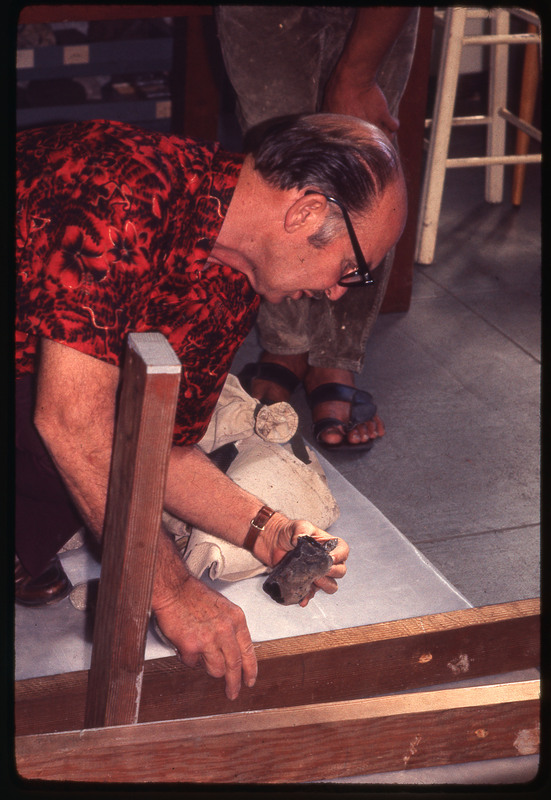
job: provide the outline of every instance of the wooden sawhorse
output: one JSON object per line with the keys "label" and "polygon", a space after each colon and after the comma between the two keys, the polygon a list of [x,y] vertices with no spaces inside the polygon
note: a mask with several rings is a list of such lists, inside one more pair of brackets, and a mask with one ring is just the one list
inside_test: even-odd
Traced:
{"label": "wooden sawhorse", "polygon": [[15,690],[16,766],[20,777],[30,780],[129,783],[169,782],[232,783],[300,782],[539,753],[539,680],[529,680],[468,686],[464,680],[539,667],[540,642],[539,602],[528,600],[258,643],[259,676],[254,689],[243,689],[237,701],[227,701],[222,682],[183,665],[176,656],[142,662],[154,564],[180,369],[173,353],[160,333],[131,335],[122,377],[122,391],[116,429],[91,670],[17,681]]}

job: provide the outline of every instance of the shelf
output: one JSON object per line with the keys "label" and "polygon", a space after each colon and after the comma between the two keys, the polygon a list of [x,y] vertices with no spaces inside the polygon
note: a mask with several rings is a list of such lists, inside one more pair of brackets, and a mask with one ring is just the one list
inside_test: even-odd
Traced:
{"label": "shelf", "polygon": [[30,49],[17,50],[17,81],[40,80],[58,77],[76,77],[105,74],[117,74],[168,71],[172,66],[173,38],[160,37],[149,39],[121,40],[73,45],[39,47]]}
{"label": "shelf", "polygon": [[[70,45],[55,45],[17,50],[17,80],[22,83],[28,81],[45,81],[63,78],[68,79],[105,75],[135,75],[168,72],[172,69],[173,49],[173,37],[162,36],[145,39],[134,39],[94,42]],[[113,119],[169,132],[171,125],[172,103],[170,97],[154,98],[141,97],[124,99],[100,99],[74,104],[23,106],[16,110],[16,124],[19,129],[55,123],[96,119]]]}
{"label": "shelf", "polygon": [[25,128],[58,122],[79,121],[97,119],[115,119],[122,122],[138,123],[143,127],[153,127],[158,130],[169,130],[171,117],[171,102],[169,98],[159,100],[134,100],[130,102],[94,102],[72,105],[45,106],[29,108],[19,108],[16,113],[16,124],[18,128]]}
{"label": "shelf", "polygon": [[[216,138],[219,103],[219,94],[210,54],[216,43],[211,7],[175,6],[172,14],[160,13],[164,6],[87,6],[50,7],[31,6],[20,16],[19,23],[56,22],[129,19],[136,20],[160,16],[172,18],[172,24],[149,36],[147,26],[135,32],[137,38],[104,39],[92,34],[89,42],[71,44],[61,43],[36,47],[33,39],[22,40],[23,46],[17,50],[16,75],[20,97],[16,118],[18,128],[75,120],[105,118],[133,123],[139,126],[206,139]],[[169,78],[167,87],[170,93],[158,96],[149,92],[140,84],[140,79],[161,74],[168,76],[174,73],[182,77],[174,92]],[[111,85],[126,82],[137,90],[133,97],[123,91],[116,98],[102,80],[86,83],[85,78],[111,79]],[[63,81],[79,82],[85,87],[86,97],[68,85],[63,87]],[[117,26],[112,33],[121,35]]]}

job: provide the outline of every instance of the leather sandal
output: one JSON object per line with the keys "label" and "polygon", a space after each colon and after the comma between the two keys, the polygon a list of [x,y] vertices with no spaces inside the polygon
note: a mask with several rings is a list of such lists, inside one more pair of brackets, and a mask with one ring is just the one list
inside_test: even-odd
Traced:
{"label": "leather sandal", "polygon": [[[320,385],[309,394],[308,398],[310,407],[313,411],[314,407],[325,402],[346,402],[351,404],[350,419],[346,422],[335,417],[325,417],[313,423],[312,430],[317,443],[328,450],[369,451],[374,444],[374,440],[353,444],[346,439],[346,434],[358,424],[371,421],[376,413],[377,409],[372,397],[368,392],[340,383],[326,383]],[[334,444],[328,443],[321,438],[322,434],[330,428],[340,428],[343,432],[343,441]]]}
{"label": "leather sandal", "polygon": [[[251,384],[254,379],[258,379],[268,381],[277,384],[287,391],[291,395],[302,381],[291,370],[284,366],[273,362],[259,362],[255,363],[247,363],[237,376],[243,388],[247,393],[251,394]],[[262,401],[266,405],[270,405],[270,402]]]}

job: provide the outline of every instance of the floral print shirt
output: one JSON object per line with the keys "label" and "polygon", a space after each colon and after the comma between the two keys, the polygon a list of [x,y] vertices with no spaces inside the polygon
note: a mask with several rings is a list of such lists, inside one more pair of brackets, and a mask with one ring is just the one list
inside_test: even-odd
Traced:
{"label": "floral print shirt", "polygon": [[128,332],[159,331],[165,335],[183,364],[173,443],[177,445],[195,444],[203,436],[236,350],[253,325],[260,300],[243,274],[224,265],[204,266],[223,222],[242,164],[242,156],[227,153],[218,145],[145,131],[118,122],[94,121],[23,131],[17,137],[17,194],[16,247],[17,261],[16,362],[17,376],[34,371],[39,337],[45,337],[119,366]]}

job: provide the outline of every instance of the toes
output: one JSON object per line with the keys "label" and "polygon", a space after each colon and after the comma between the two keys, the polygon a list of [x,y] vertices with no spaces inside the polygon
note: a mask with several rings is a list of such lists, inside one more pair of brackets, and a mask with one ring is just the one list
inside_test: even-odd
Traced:
{"label": "toes", "polygon": [[367,424],[363,424],[356,426],[347,433],[348,441],[352,444],[356,444],[368,442],[371,438],[375,438],[370,434]]}
{"label": "toes", "polygon": [[385,433],[385,428],[383,422],[377,414],[367,424],[368,429],[370,438],[377,438],[382,437]]}
{"label": "toes", "polygon": [[330,445],[340,444],[343,440],[345,436],[344,429],[335,427],[326,429],[319,435],[323,442]]}
{"label": "toes", "polygon": [[376,415],[373,419],[368,422],[358,424],[347,433],[347,439],[352,444],[364,443],[383,436],[385,432],[384,426],[381,419]]}
{"label": "toes", "polygon": [[340,444],[345,437],[350,444],[363,444],[384,435],[385,430],[381,421],[378,417],[366,423],[360,423],[345,433],[344,425],[347,423],[343,422],[343,428],[337,427],[327,428],[321,433],[320,437],[324,443],[332,445]]}
{"label": "toes", "polygon": [[363,444],[377,437],[378,435],[374,427],[370,428],[368,423],[361,423],[345,433],[343,422],[343,428],[336,427],[328,428],[322,432],[321,439],[327,444],[340,444],[345,437],[350,444]]}

